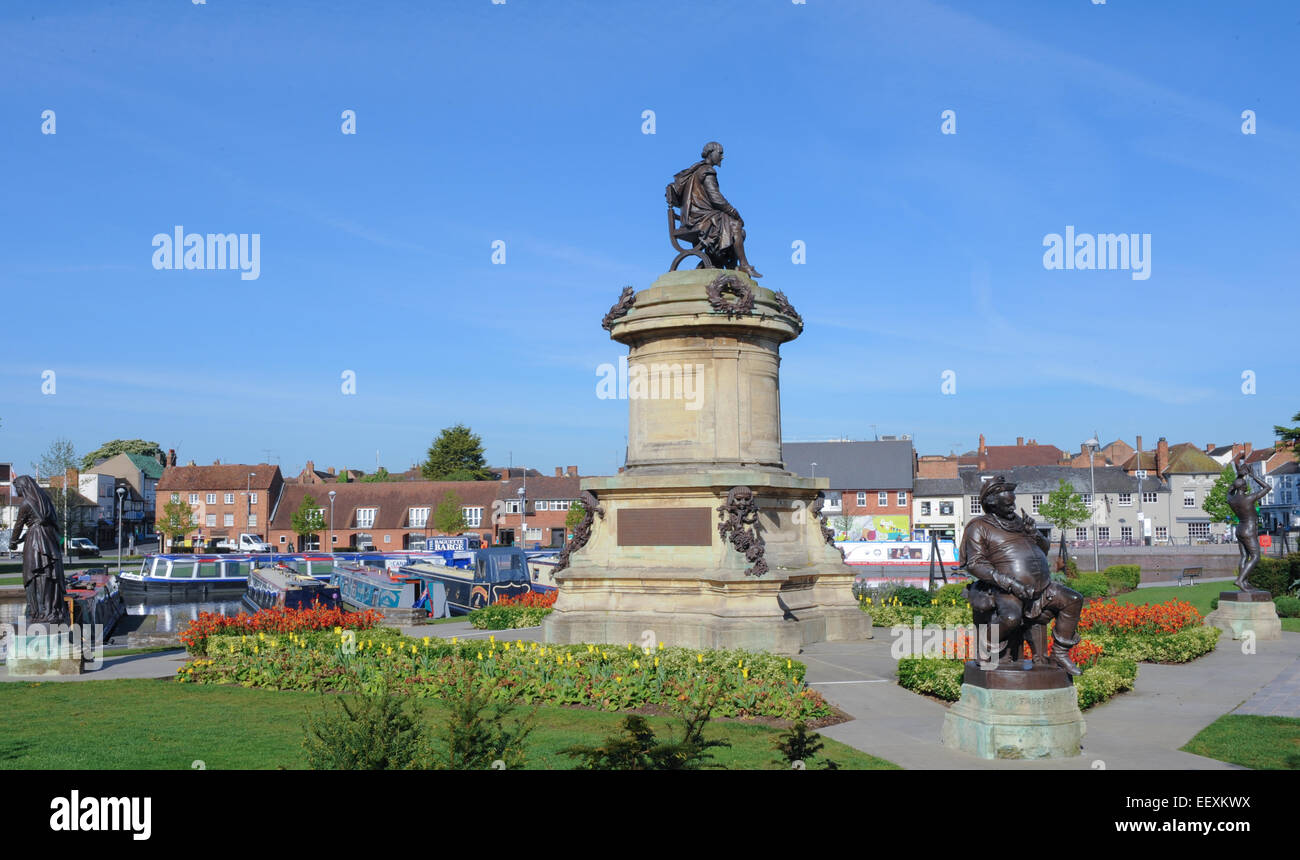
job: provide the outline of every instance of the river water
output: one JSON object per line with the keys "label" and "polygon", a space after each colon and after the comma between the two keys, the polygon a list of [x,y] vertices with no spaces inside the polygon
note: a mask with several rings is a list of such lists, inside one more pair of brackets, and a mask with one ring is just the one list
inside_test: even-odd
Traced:
{"label": "river water", "polygon": [[[175,603],[157,602],[126,602],[127,616],[153,615],[157,617],[157,632],[180,632],[191,620],[196,620],[200,612],[210,612],[230,616],[237,615],[241,610],[248,612],[237,597],[229,600]],[[26,604],[21,594],[12,599],[0,598],[0,624],[7,623],[13,624],[24,619]]]}

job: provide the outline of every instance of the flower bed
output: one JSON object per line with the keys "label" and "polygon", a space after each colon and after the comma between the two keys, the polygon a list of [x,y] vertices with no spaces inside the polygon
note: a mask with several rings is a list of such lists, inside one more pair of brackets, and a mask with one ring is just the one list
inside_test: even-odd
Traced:
{"label": "flower bed", "polygon": [[639,649],[606,645],[547,645],[519,641],[412,639],[386,627],[349,635],[344,630],[273,635],[265,633],[210,637],[206,659],[193,660],[179,671],[179,681],[191,683],[235,683],[252,687],[330,691],[362,691],[382,688],[399,689],[418,697],[442,697],[463,675],[464,666],[472,666],[476,679],[492,684],[501,697],[516,695],[526,703],[574,704],[614,711],[686,701],[713,686],[722,692],[715,713],[721,716],[766,716],[797,720],[814,720],[834,714],[820,694],[803,684],[805,665],[781,656],[741,651],[698,651],[680,648]]}
{"label": "flower bed", "polygon": [[1083,609],[1079,627],[1091,639],[1103,645],[1107,654],[1144,662],[1183,663],[1197,658],[1215,649],[1221,632],[1218,627],[1204,626],[1201,614],[1189,602],[1174,600],[1159,604],[1122,604],[1112,601],[1092,603]]}
{"label": "flower bed", "polygon": [[193,621],[178,635],[190,654],[205,654],[210,639],[215,636],[241,635],[262,633],[285,634],[334,629],[366,630],[376,627],[382,620],[382,615],[372,610],[350,612],[336,608],[323,608],[318,605],[310,608],[296,609],[288,608],[260,610],[251,615],[241,612],[236,616],[230,617],[215,613],[200,612],[197,620]]}
{"label": "flower bed", "polygon": [[468,619],[475,628],[492,630],[515,629],[539,626],[546,616],[550,614],[558,595],[558,590],[547,592],[532,592],[513,598],[504,598],[496,603],[481,609],[471,611],[468,615]]}

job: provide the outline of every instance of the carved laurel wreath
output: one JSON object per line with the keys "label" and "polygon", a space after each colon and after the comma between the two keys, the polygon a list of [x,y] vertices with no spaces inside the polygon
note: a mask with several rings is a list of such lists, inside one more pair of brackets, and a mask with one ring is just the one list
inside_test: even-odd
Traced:
{"label": "carved laurel wreath", "polygon": [[794,319],[802,329],[803,323],[801,315],[796,311],[783,292],[776,291],[775,296],[777,307],[780,312]]}
{"label": "carved laurel wreath", "polygon": [[824,500],[820,493],[812,506],[813,515],[818,519],[820,529],[825,543],[836,549],[839,553],[842,561],[846,559],[845,550],[841,547],[836,545],[834,538],[834,531],[827,526],[823,510]]}
{"label": "carved laurel wreath", "polygon": [[635,299],[635,292],[632,286],[624,286],[618,300],[604,317],[602,321],[602,327],[608,331],[612,330],[615,321],[628,313],[634,305]]}
{"label": "carved laurel wreath", "polygon": [[[725,273],[719,275],[707,286],[706,291],[709,303],[715,312],[725,312],[729,319],[734,316],[752,313],[754,304],[754,295],[752,289],[735,275]],[[732,298],[726,298],[729,294]]]}
{"label": "carved laurel wreath", "polygon": [[745,555],[751,566],[745,571],[746,575],[761,576],[768,572],[769,568],[764,558],[765,542],[757,530],[758,508],[752,489],[746,486],[736,486],[729,491],[726,502],[717,508],[721,522],[717,526],[720,537],[724,540],[729,540],[733,548]]}
{"label": "carved laurel wreath", "polygon": [[585,510],[584,516],[575,529],[573,537],[560,553],[555,573],[568,568],[571,554],[585,547],[591,536],[591,531],[596,514],[603,520],[605,515],[605,511],[591,491],[583,490],[579,495]]}

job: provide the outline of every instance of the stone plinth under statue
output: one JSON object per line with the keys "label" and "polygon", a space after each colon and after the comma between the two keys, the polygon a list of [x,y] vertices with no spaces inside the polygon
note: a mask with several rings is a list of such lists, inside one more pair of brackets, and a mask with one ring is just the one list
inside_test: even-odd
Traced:
{"label": "stone plinth under statue", "polygon": [[1270,593],[1259,591],[1226,591],[1220,593],[1218,607],[1205,617],[1204,624],[1218,627],[1228,633],[1234,639],[1242,639],[1251,634],[1258,640],[1272,640],[1281,638],[1281,623]]}
{"label": "stone plinth under statue", "polygon": [[871,638],[870,621],[851,594],[853,572],[823,532],[817,499],[829,480],[804,478],[785,471],[781,459],[779,346],[802,333],[802,320],[781,294],[759,287],[743,273],[711,268],[666,273],[639,294],[627,290],[605,321],[612,338],[628,346],[629,433],[626,469],[617,476],[582,481],[590,516],[569,551],[567,568],[558,573],[559,591],[554,612],[544,621],[547,642],[656,642],[693,648],[742,648],[794,654],[807,643]]}
{"label": "stone plinth under statue", "polygon": [[967,663],[960,698],[946,712],[940,740],[943,745],[986,759],[1037,759],[1079,756],[1086,726],[1077,702],[1077,694],[1069,676],[1060,668],[1025,662],[1020,669],[1001,668],[987,672],[973,661]]}

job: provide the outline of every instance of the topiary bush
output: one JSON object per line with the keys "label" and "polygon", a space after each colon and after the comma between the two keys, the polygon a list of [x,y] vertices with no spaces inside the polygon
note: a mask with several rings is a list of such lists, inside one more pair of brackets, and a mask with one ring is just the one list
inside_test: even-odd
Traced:
{"label": "topiary bush", "polygon": [[1275,597],[1275,605],[1277,613],[1280,617],[1287,617],[1289,618],[1300,617],[1300,598],[1287,596]]}
{"label": "topiary bush", "polygon": [[1111,565],[1102,572],[1112,587],[1112,593],[1135,590],[1140,582],[1141,570],[1139,565],[1125,565]]}
{"label": "topiary bush", "polygon": [[1108,597],[1111,592],[1110,582],[1103,573],[1089,572],[1081,574],[1077,577],[1067,580],[1067,585],[1086,598]]}
{"label": "topiary bush", "polygon": [[961,660],[938,659],[924,656],[902,657],[898,662],[898,682],[902,687],[919,693],[928,694],[947,701],[957,701],[960,697],[965,665]]}
{"label": "topiary bush", "polygon": [[933,598],[928,590],[908,586],[904,586],[894,590],[893,599],[903,606],[916,607],[931,606]]}
{"label": "topiary bush", "polygon": [[1293,577],[1291,575],[1291,565],[1289,559],[1283,559],[1262,557],[1248,578],[1248,583],[1255,588],[1269,591],[1274,598],[1286,594]]}
{"label": "topiary bush", "polygon": [[1104,656],[1073,680],[1077,693],[1079,709],[1084,710],[1108,699],[1120,691],[1129,690],[1134,686],[1138,667],[1134,660],[1121,657]]}

